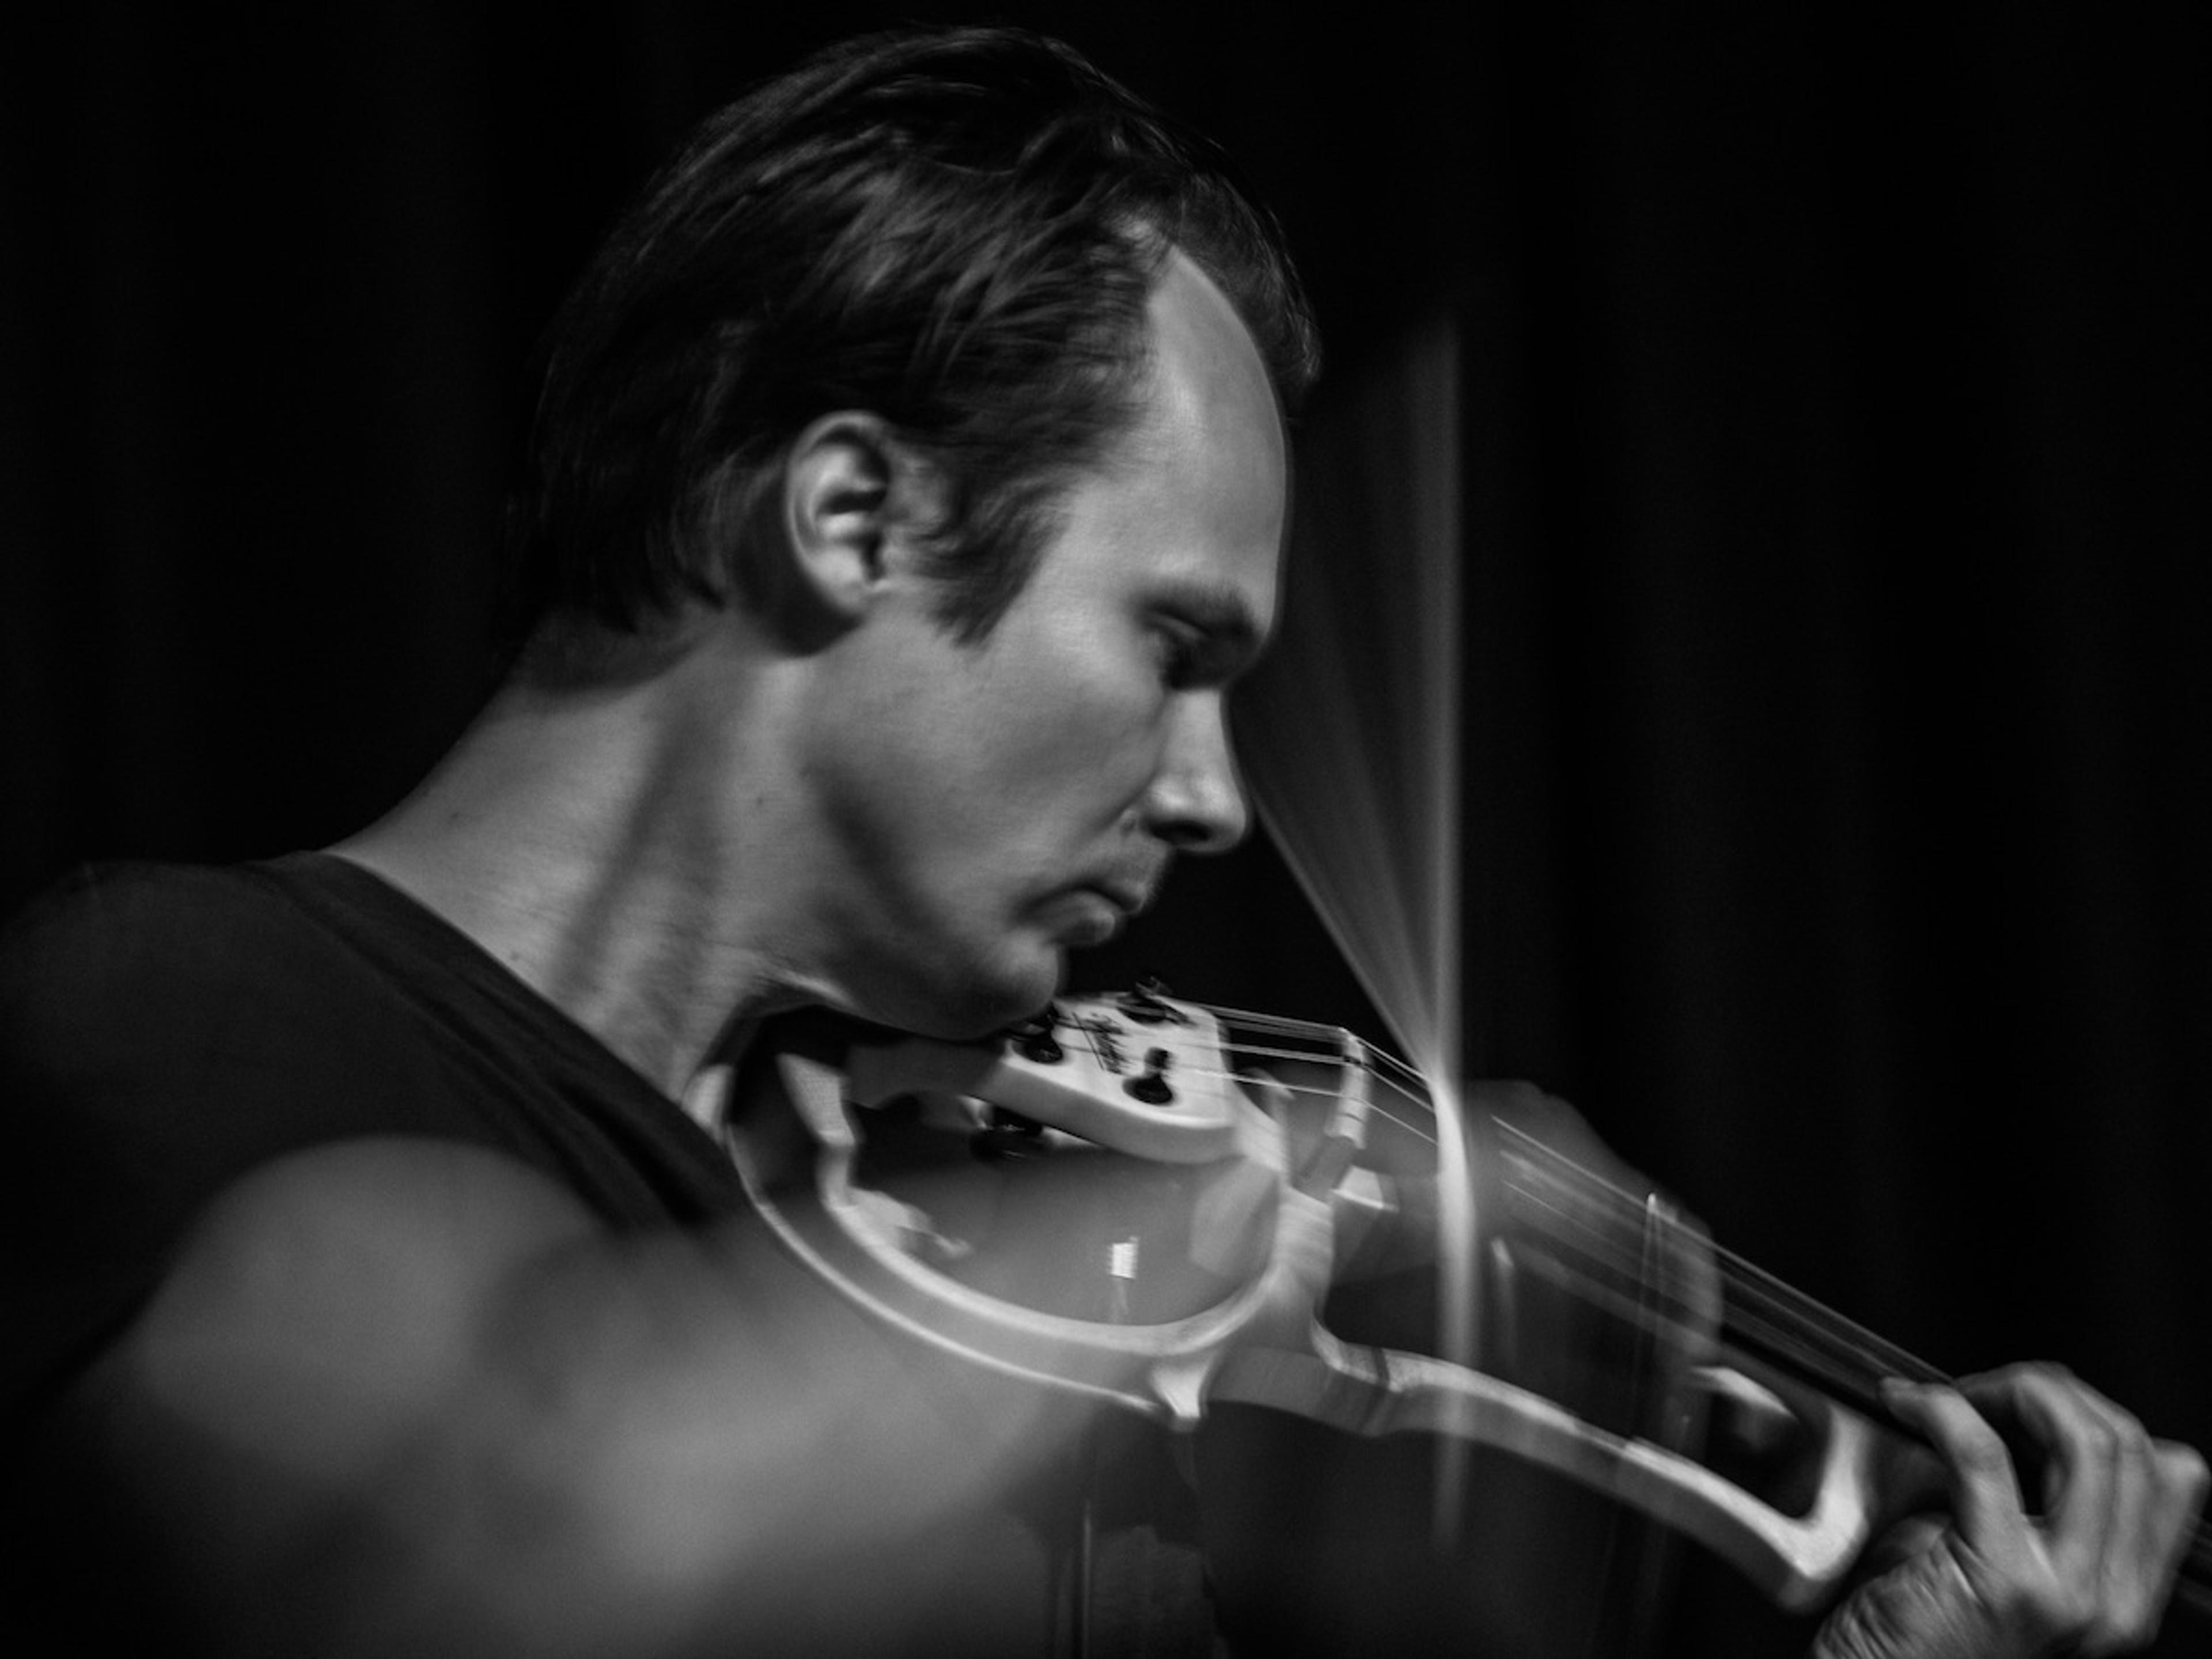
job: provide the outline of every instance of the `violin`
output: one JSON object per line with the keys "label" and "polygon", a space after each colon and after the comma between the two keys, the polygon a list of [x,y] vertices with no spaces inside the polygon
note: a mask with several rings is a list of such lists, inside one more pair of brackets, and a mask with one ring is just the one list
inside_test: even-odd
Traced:
{"label": "violin", "polygon": [[[824,1016],[787,1022],[725,1132],[750,1199],[785,1248],[823,1284],[872,1317],[966,1361],[1190,1431],[1228,1408],[1285,1413],[1360,1439],[1413,1435],[1537,1467],[1711,1550],[1785,1610],[1813,1611],[1838,1596],[1870,1545],[1900,1517],[1941,1506],[1943,1468],[1882,1407],[1882,1380],[1942,1381],[1938,1370],[1716,1245],[1689,1213],[1612,1156],[1567,1107],[1526,1085],[1480,1085],[1448,1115],[1411,1068],[1347,1030],[1187,1002],[1149,984],[1122,994],[1070,999],[985,1042],[944,1042]],[[1419,1346],[1394,1346],[1360,1324],[1353,1288],[1425,1263],[1447,1304]],[[2197,1534],[2175,1599],[2212,1613],[2212,1536]]]}

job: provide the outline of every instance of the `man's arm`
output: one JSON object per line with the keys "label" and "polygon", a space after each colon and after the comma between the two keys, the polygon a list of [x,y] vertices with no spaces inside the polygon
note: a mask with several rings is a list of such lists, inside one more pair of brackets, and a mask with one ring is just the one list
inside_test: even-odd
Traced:
{"label": "man's arm", "polygon": [[704,1650],[861,1651],[915,1627],[942,1630],[951,1651],[1036,1651],[1048,1638],[1042,1545],[1003,1512],[1005,1495],[1069,1449],[1072,1402],[934,1360],[822,1292],[759,1236],[614,1237],[549,1181],[499,1156],[456,1144],[359,1141],[289,1158],[239,1184],[198,1230],[152,1305],[84,1386],[79,1403],[111,1466],[120,1469],[215,1650],[326,1653],[663,1655]]}

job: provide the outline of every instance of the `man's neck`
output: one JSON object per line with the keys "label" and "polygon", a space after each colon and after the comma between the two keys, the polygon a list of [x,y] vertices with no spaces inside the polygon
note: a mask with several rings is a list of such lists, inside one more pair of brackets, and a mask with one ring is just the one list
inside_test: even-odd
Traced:
{"label": "man's neck", "polygon": [[726,805],[742,767],[743,726],[725,698],[713,720],[687,712],[716,706],[678,672],[629,685],[550,692],[510,684],[422,786],[390,816],[330,849],[371,870],[453,923],[671,1097],[678,1098],[733,1020],[763,1012],[793,995],[777,955],[777,828],[760,820],[748,829],[753,847],[733,845]]}

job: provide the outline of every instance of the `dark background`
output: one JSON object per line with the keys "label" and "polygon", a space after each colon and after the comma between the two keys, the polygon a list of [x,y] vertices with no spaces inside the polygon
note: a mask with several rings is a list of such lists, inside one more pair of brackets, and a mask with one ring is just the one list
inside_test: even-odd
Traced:
{"label": "dark background", "polygon": [[[2200,8],[1843,7],[1359,6],[1299,21],[1273,5],[1121,0],[1012,8],[1224,141],[1288,224],[1344,386],[1441,310],[1459,336],[1467,595],[1468,1034],[1478,1069],[1542,1081],[1746,1253],[1954,1370],[2031,1354],[2060,1356],[2165,1432],[2212,1444],[2201,1220],[2212,1170],[2212,576],[2206,565],[2211,70]],[[0,81],[0,908],[86,856],[250,856],[331,840],[391,804],[487,691],[487,556],[526,409],[535,333],[617,204],[697,116],[805,47],[860,25],[964,8],[646,3],[65,10],[16,15]],[[1371,1023],[1264,845],[1189,873],[1102,971],[1145,963],[1192,995]],[[1796,1635],[1700,1579],[1678,1616],[1678,1652],[1789,1651]]]}

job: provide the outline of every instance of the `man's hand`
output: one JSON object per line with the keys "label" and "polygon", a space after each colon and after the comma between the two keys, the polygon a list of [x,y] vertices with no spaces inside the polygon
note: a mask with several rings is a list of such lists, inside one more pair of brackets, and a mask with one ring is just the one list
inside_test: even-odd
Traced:
{"label": "man's hand", "polygon": [[[2129,1414],[2055,1365],[2021,1365],[1961,1382],[1955,1389],[1893,1384],[1888,1396],[1899,1421],[1923,1433],[1950,1467],[1952,1515],[1947,1523],[1914,1522],[1891,1543],[1902,1546],[1902,1561],[1859,1588],[1829,1618],[1814,1648],[1815,1659],[2012,1659],[2052,1654],[2106,1655],[2130,1650],[2154,1638],[2207,1487],[2206,1462],[2190,1447],[2153,1440]],[[1991,1421],[2005,1424],[2040,1449],[2045,1462],[2036,1512],[2025,1503],[2008,1450]]]}

